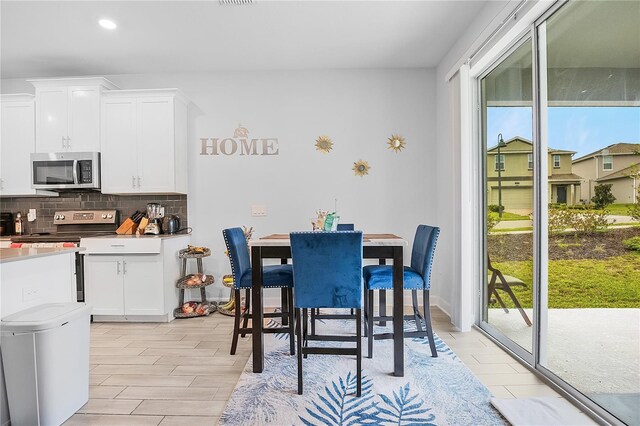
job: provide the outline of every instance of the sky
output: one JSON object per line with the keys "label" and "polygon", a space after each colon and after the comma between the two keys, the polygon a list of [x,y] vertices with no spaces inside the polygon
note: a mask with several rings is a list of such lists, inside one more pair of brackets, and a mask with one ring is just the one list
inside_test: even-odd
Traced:
{"label": "sky", "polygon": [[[556,149],[563,149],[577,152],[573,158],[582,156],[619,142],[640,143],[640,107],[549,107],[549,147]],[[487,117],[487,143],[488,147],[496,146],[498,139],[498,134],[501,132],[505,141],[519,135],[529,140],[532,140],[532,112],[530,107],[489,107]]]}

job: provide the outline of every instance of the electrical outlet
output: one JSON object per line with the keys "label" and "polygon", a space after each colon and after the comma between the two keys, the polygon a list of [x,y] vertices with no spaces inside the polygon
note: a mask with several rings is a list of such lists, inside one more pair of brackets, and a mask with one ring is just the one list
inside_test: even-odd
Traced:
{"label": "electrical outlet", "polygon": [[29,222],[32,222],[36,220],[36,209],[29,209],[28,213],[27,214],[27,218]]}
{"label": "electrical outlet", "polygon": [[267,215],[266,206],[264,205],[252,205],[251,208],[252,216],[257,217],[262,217]]}

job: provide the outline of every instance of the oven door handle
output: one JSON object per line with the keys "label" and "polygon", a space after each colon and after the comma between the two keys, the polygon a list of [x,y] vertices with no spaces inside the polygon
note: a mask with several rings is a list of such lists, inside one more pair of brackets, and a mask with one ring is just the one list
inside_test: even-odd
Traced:
{"label": "oven door handle", "polygon": [[74,184],[78,184],[78,167],[79,163],[78,160],[73,160],[73,178]]}

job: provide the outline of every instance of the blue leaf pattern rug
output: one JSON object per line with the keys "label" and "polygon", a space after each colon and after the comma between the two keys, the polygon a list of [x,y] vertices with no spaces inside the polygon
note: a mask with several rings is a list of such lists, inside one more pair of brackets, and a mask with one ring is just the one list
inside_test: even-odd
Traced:
{"label": "blue leaf pattern rug", "polygon": [[[432,358],[427,338],[405,339],[405,377],[395,377],[391,374],[393,369],[393,344],[391,340],[374,341],[374,359],[367,359],[366,338],[363,338],[363,362],[362,397],[356,398],[356,362],[354,356],[334,355],[310,355],[303,361],[304,395],[297,395],[297,357],[289,355],[288,334],[265,334],[265,361],[263,373],[252,373],[252,358],[248,363],[219,421],[220,425],[354,425],[399,425],[403,426],[432,425],[506,425],[505,421],[490,404],[491,393],[471,372],[439,337],[435,336],[438,358]],[[316,324],[318,334],[354,334],[354,322],[345,320],[327,320]],[[327,346],[350,345],[354,343],[324,342]],[[405,328],[414,326],[413,322],[405,322]],[[382,331],[382,327],[376,327],[376,332]],[[310,342],[316,346],[323,343]],[[270,321],[270,326],[278,325]]]}

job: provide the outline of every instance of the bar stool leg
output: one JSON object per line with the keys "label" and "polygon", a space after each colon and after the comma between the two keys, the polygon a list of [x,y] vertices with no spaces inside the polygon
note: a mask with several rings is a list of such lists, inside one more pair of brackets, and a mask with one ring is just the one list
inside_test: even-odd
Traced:
{"label": "bar stool leg", "polygon": [[298,394],[301,395],[303,394],[303,376],[302,365],[303,351],[302,346],[301,317],[301,309],[295,309],[296,319],[296,324],[295,324],[297,339],[297,347],[298,355],[297,353],[298,375]]}
{"label": "bar stool leg", "polygon": [[[250,289],[246,289],[245,298],[246,302],[245,303],[245,310],[243,316],[244,317],[243,322],[242,328],[247,328],[248,324],[249,317],[250,297],[251,293],[251,289],[249,288]],[[241,337],[245,337],[246,336],[246,332],[241,333]],[[240,305],[240,301],[238,299],[237,304]],[[240,297],[237,298],[240,299]]]}
{"label": "bar stool leg", "polygon": [[294,324],[295,324],[294,320],[293,297],[293,291],[290,287],[287,290],[287,297],[289,301],[287,305],[287,311],[289,331],[290,345],[290,354],[293,355],[295,354],[295,347]]}
{"label": "bar stool leg", "polygon": [[422,322],[421,322],[419,309],[417,295],[417,290],[412,290],[412,296],[413,314],[416,325],[416,328],[418,332],[422,332]]}
{"label": "bar stool leg", "polygon": [[431,319],[430,307],[429,302],[429,290],[424,290],[423,293],[424,315],[426,328],[426,331],[429,341],[430,348],[432,353],[432,357],[438,357],[437,350],[435,344],[432,326]]}
{"label": "bar stool leg", "polygon": [[367,290],[368,294],[368,304],[366,310],[369,312],[367,320],[368,324],[367,326],[368,330],[368,359],[373,357],[374,330],[373,331],[374,323],[374,317],[373,313],[374,307],[374,290]]}
{"label": "bar stool leg", "polygon": [[235,307],[234,324],[234,328],[231,347],[230,355],[235,355],[238,341],[241,311],[240,306],[240,290],[234,288]]}

